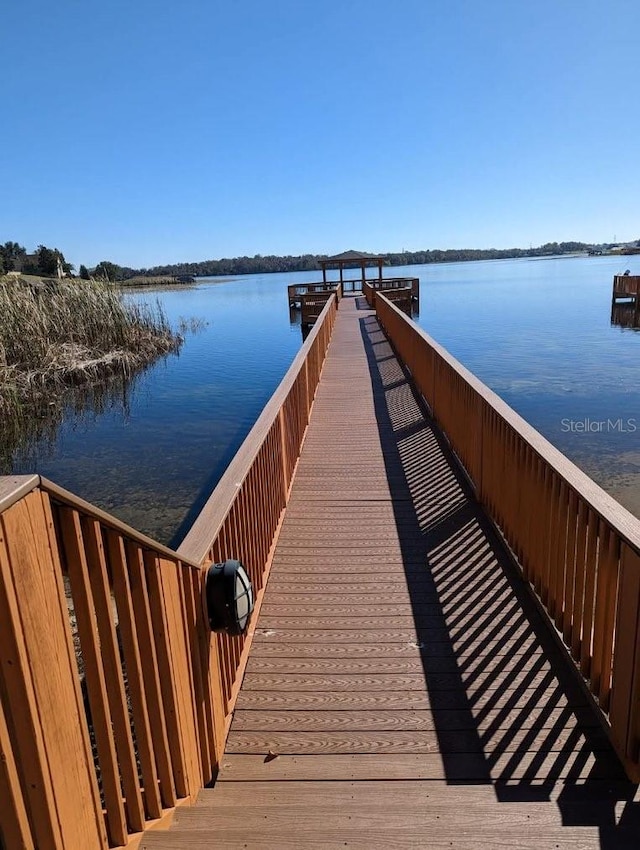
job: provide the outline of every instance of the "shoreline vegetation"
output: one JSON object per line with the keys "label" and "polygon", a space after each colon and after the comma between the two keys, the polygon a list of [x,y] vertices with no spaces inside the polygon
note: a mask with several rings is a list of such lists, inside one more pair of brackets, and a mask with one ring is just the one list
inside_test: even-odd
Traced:
{"label": "shoreline vegetation", "polygon": [[184,276],[190,278],[181,280],[176,276],[172,275],[157,276],[141,275],[137,275],[133,277],[114,281],[111,285],[127,288],[146,287],[164,287],[183,288],[187,287],[195,282],[195,277],[189,276]]}
{"label": "shoreline vegetation", "polygon": [[8,275],[0,277],[0,419],[2,435],[0,450],[0,467],[8,467],[14,449],[59,423],[65,403],[84,406],[77,392],[93,404],[109,383],[127,381],[159,357],[179,350],[183,338],[172,330],[159,302],[153,304],[129,302],[114,286],[102,282],[71,279],[53,279]]}
{"label": "shoreline vegetation", "polygon": [[[115,271],[114,279],[124,281],[135,276],[180,278],[190,276],[194,277],[237,276],[248,274],[294,272],[306,271],[315,272],[321,270],[320,261],[328,258],[323,254],[306,254],[297,256],[259,255],[163,265],[141,269],[135,269],[109,264],[110,271]],[[394,252],[382,252],[388,266],[402,266],[501,259],[534,258],[544,258],[581,254],[595,256],[606,254],[616,254],[623,255],[640,253],[640,240],[615,246],[609,243],[591,244],[573,241],[560,243],[552,242],[537,247],[500,249],[442,249]]]}
{"label": "shoreline vegetation", "polygon": [[[330,259],[326,254],[282,255],[256,255],[252,257],[246,256],[169,264],[136,269],[104,260],[91,269],[81,263],[76,276],[85,281],[96,280],[124,287],[165,286],[196,284],[198,277],[237,277],[242,275],[291,272],[318,272],[321,268],[321,262]],[[528,258],[532,259],[582,255],[596,256],[609,255],[628,255],[640,253],[640,239],[622,243],[548,242],[537,247],[497,249],[433,249],[383,253],[384,264],[391,267],[443,263]],[[25,248],[17,242],[8,241],[0,245],[0,274],[38,274],[50,277],[75,279],[74,266],[66,261],[61,250],[40,245],[33,254],[28,254]]]}

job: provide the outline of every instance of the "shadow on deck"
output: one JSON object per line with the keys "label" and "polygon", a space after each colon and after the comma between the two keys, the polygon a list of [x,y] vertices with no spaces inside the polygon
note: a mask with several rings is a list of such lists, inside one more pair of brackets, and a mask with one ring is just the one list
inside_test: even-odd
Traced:
{"label": "shadow on deck", "polygon": [[406,577],[443,770],[448,784],[490,783],[499,802],[556,801],[564,826],[597,826],[602,848],[633,846],[640,836],[640,805],[633,801],[638,786],[628,781],[578,678],[541,616],[528,585],[475,498],[465,476],[396,357],[375,316],[359,319],[373,386],[375,408]]}
{"label": "shadow on deck", "polygon": [[638,848],[640,826],[637,786],[627,780],[580,678],[556,640],[502,538],[479,505],[465,475],[419,397],[375,317],[359,299],[342,300],[271,567],[271,571],[216,785],[201,792],[197,806],[177,812],[175,825],[165,836],[146,834],[141,848],[205,850],[215,841],[226,848],[307,850],[391,848],[405,850],[491,847],[546,848]]}

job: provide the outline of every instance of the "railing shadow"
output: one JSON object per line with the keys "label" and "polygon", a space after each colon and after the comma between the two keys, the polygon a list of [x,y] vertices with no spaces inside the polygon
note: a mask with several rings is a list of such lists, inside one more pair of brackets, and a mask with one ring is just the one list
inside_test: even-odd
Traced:
{"label": "railing shadow", "polygon": [[426,684],[446,779],[450,784],[490,783],[498,801],[555,801],[565,825],[598,827],[602,848],[617,848],[640,828],[640,806],[634,800],[638,786],[628,781],[574,671],[570,669],[501,539],[476,500],[466,478],[373,315],[359,320],[371,375],[377,419]]}

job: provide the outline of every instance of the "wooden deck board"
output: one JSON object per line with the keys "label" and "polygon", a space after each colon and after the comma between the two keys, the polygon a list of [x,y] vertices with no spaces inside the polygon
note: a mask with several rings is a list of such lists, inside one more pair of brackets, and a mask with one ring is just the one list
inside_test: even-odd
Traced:
{"label": "wooden deck board", "polygon": [[437,712],[427,710],[415,711],[374,711],[363,709],[351,712],[331,709],[320,711],[262,711],[236,710],[234,721],[234,732],[245,731],[261,731],[337,732],[347,730],[355,730],[360,732],[397,730],[416,731],[427,729],[451,730],[477,728],[480,733],[499,728],[507,729],[517,725],[517,730],[553,728],[557,723],[566,723],[572,727],[577,723],[585,727],[600,728],[590,709],[570,708],[541,708],[521,713],[517,708],[504,710],[494,709],[485,712],[479,718],[476,712],[448,710]]}
{"label": "wooden deck board", "polygon": [[147,834],[140,845],[141,850],[211,850],[213,841],[225,850],[322,850],[400,850],[450,850],[454,848],[497,850],[521,850],[525,848],[561,848],[565,850],[597,850],[602,847],[610,847],[616,850],[637,850],[637,835],[623,834],[618,828],[579,827],[535,828],[532,816],[516,826],[509,826],[501,819],[494,818],[488,822],[484,809],[481,815],[476,811],[473,826],[466,813],[459,816],[455,827],[447,816],[438,814],[429,820],[407,825],[401,830],[395,829],[392,821],[386,828],[333,825],[331,810],[324,810],[324,828],[306,827],[303,814],[295,818],[295,826],[291,825],[293,817],[288,821],[289,825],[271,829],[265,822],[258,827],[230,825],[242,822],[235,818],[203,818],[205,828]]}
{"label": "wooden deck board", "polygon": [[[199,803],[212,810],[219,807],[243,809],[247,806],[261,807],[281,803],[286,792],[288,805],[292,808],[311,808],[314,801],[324,809],[332,808],[338,815],[339,803],[346,798],[351,801],[354,812],[375,808],[382,814],[389,813],[385,803],[394,797],[394,810],[403,811],[431,805],[439,806],[451,799],[456,805],[483,806],[494,806],[496,795],[512,804],[525,803],[536,809],[539,802],[565,802],[568,809],[588,804],[595,812],[609,800],[632,802],[637,798],[633,792],[633,787],[624,781],[594,780],[586,785],[560,781],[555,785],[531,787],[525,785],[495,786],[483,782],[453,785],[442,782],[418,782],[410,780],[385,780],[358,782],[348,780],[292,781],[288,782],[273,780],[267,783],[252,781],[237,783],[226,782],[200,792]],[[554,806],[549,812],[553,818],[559,811]],[[591,823],[599,823],[595,815]]]}
{"label": "wooden deck board", "polygon": [[238,698],[237,709],[302,710],[340,709],[349,711],[370,710],[465,710],[471,714],[472,709],[483,712],[493,709],[509,710],[517,707],[523,714],[533,710],[542,704],[548,707],[583,706],[587,704],[585,697],[578,694],[567,697],[559,689],[545,701],[544,696],[545,689],[538,686],[533,688],[521,688],[510,691],[497,690],[479,697],[471,703],[462,689],[445,691],[434,691],[429,694],[425,690],[409,691],[324,691],[320,692],[306,691],[257,691],[243,690]]}
{"label": "wooden deck board", "polygon": [[192,811],[180,813],[171,832],[150,837],[144,848],[209,847],[212,835],[224,847],[360,848],[626,847],[638,840],[637,789],[627,782],[578,681],[561,654],[495,532],[473,498],[442,437],[424,411],[373,314],[351,299],[342,301],[276,550],[250,657],[217,783]]}
{"label": "wooden deck board", "polygon": [[[312,675],[338,672],[343,675],[356,674],[373,675],[393,673],[419,675],[424,673],[424,662],[419,654],[409,657],[399,658],[395,655],[389,659],[372,654],[369,658],[324,658],[270,657],[252,656],[249,660],[246,672],[250,674],[261,674],[270,673],[281,674]],[[535,666],[540,671],[548,672],[552,667],[539,650],[527,651],[524,658],[521,650],[510,656],[483,656],[466,665],[463,674],[496,671],[504,672],[517,669],[530,670]],[[452,653],[438,658],[431,658],[428,663],[432,672],[453,674],[461,671],[460,661]],[[476,661],[484,662],[481,666]]]}
{"label": "wooden deck board", "polygon": [[552,728],[519,729],[514,734],[510,727],[503,729],[503,739],[495,735],[496,729],[491,729],[497,739],[493,751],[484,747],[477,727],[449,730],[440,728],[428,730],[387,730],[363,731],[359,730],[308,732],[297,730],[289,732],[263,731],[256,732],[234,731],[227,742],[227,754],[264,754],[265,742],[271,751],[284,755],[366,754],[469,753],[482,753],[487,759],[502,753],[531,751],[536,748],[544,748],[549,753],[574,750],[577,742],[588,746],[593,753],[608,751],[608,743],[603,730],[588,729],[588,738],[580,724],[566,725],[564,718],[558,718],[563,727],[559,733]]}
{"label": "wooden deck board", "polygon": [[477,782],[522,782],[538,783],[569,779],[584,783],[591,779],[610,779],[615,772],[617,762],[611,751],[593,753],[586,745],[573,750],[566,748],[560,751],[502,753],[494,758],[492,753],[473,751],[462,753],[438,753],[384,754],[373,753],[349,754],[283,755],[266,763],[263,755],[247,755],[225,754],[218,782],[236,782],[250,780],[356,780],[365,781],[395,779],[432,780],[445,780],[452,783]]}

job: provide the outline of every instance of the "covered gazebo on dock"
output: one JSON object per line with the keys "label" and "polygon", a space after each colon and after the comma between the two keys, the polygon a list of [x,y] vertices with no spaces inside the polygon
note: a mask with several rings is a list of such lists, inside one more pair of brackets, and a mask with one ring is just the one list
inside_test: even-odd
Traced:
{"label": "covered gazebo on dock", "polygon": [[377,266],[378,270],[378,279],[382,280],[382,266],[386,259],[385,255],[379,255],[360,252],[353,250],[349,250],[339,254],[320,260],[323,276],[323,282],[327,283],[327,268],[339,268],[340,282],[343,283],[343,272],[345,268],[360,268],[362,275],[362,281],[366,281],[366,266]]}
{"label": "covered gazebo on dock", "polygon": [[[335,292],[339,300],[347,296],[355,296],[364,294],[370,306],[374,305],[375,291],[382,290],[398,305],[402,302],[402,309],[412,315],[418,310],[419,300],[419,279],[406,277],[383,277],[382,268],[387,261],[387,256],[349,250],[339,254],[319,259],[319,263],[322,269],[322,281],[303,283],[297,282],[289,284],[287,288],[289,306],[292,310],[301,309],[302,325],[310,325],[315,321],[327,301]],[[344,269],[360,268],[360,275],[345,278],[344,271]],[[339,269],[339,279],[328,279],[326,270],[330,268]],[[367,266],[377,266],[378,274],[367,279]]]}

